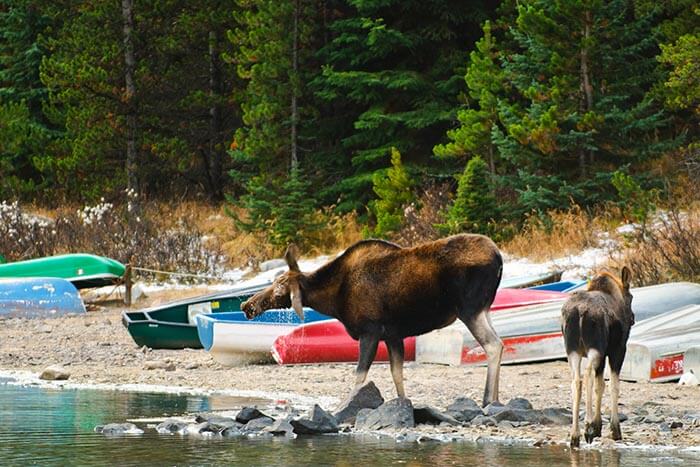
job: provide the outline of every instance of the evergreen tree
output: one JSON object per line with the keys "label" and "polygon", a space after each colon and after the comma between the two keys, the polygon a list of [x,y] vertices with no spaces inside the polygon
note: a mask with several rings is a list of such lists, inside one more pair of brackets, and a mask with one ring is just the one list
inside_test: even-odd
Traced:
{"label": "evergreen tree", "polygon": [[385,237],[389,234],[400,229],[403,221],[403,210],[414,198],[411,190],[412,184],[408,174],[401,161],[401,153],[395,148],[391,148],[391,166],[386,172],[378,171],[373,174],[373,190],[379,199],[370,202],[370,208],[376,219],[376,226],[373,234],[380,237]]}
{"label": "evergreen tree", "polygon": [[498,212],[491,181],[492,176],[486,163],[480,156],[474,156],[467,164],[463,173],[459,179],[456,197],[454,203],[448,208],[445,224],[440,226],[441,230],[451,234],[466,232],[490,234],[494,231],[492,227]]}
{"label": "evergreen tree", "polygon": [[435,144],[441,141],[453,118],[458,96],[463,88],[463,69],[467,47],[478,37],[479,27],[491,12],[489,2],[462,2],[449,0],[428,2],[413,0],[347,0],[347,5],[337,10],[341,13],[330,22],[332,38],[320,54],[324,64],[323,75],[313,82],[318,96],[330,103],[339,114],[333,121],[339,126],[336,136],[344,162],[338,164],[344,178],[332,186],[329,198],[340,198],[340,210],[359,209],[366,205],[373,172],[381,168],[381,160],[392,146],[398,148],[406,160],[414,164],[425,164]]}

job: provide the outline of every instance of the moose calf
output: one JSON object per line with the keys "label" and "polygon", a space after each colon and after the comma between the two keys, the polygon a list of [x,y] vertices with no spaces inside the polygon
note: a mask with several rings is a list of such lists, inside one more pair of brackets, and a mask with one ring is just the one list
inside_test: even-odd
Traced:
{"label": "moose calf", "polygon": [[389,352],[391,372],[399,397],[405,397],[403,381],[404,338],[421,334],[449,325],[457,319],[463,321],[488,355],[488,366],[484,405],[497,400],[500,363],[503,345],[490,323],[489,311],[502,276],[502,258],[495,244],[486,236],[462,234],[408,248],[380,240],[367,240],[356,243],[339,256],[313,272],[303,274],[298,267],[296,248],[290,247],[285,255],[289,270],[275,279],[274,283],[242,304],[241,308],[249,319],[273,308],[293,307],[303,320],[302,304],[322,313],[337,318],[345,327],[350,336],[359,341],[360,353],[356,373],[355,390],[364,382],[380,341],[385,341]]}
{"label": "moose calf", "polygon": [[[581,359],[586,356],[588,362],[586,373],[586,395],[585,438],[589,444],[596,437],[600,437],[602,425],[601,410],[601,401],[605,385],[604,377],[605,361],[607,356],[610,367],[611,413],[610,425],[613,439],[621,440],[620,424],[618,415],[619,375],[626,352],[626,345],[631,327],[634,323],[634,315],[631,307],[632,297],[630,290],[631,271],[623,266],[620,279],[606,271],[597,274],[590,282],[587,290],[575,293],[567,300],[562,309],[562,329],[568,361],[572,372],[572,413],[573,417],[570,442],[570,447],[578,447],[580,443],[579,420],[579,411],[582,387],[581,372]],[[595,414],[593,414],[593,380],[595,376]]]}

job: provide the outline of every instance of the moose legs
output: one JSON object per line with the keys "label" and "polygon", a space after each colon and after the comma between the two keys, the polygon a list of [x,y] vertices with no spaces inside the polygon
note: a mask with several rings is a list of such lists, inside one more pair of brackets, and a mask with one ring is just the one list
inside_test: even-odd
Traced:
{"label": "moose legs", "polygon": [[465,320],[460,316],[476,340],[483,348],[487,356],[487,377],[483,400],[484,407],[490,403],[498,400],[500,366],[503,349],[503,344],[492,326],[488,307]]}
{"label": "moose legs", "polygon": [[377,351],[379,340],[379,336],[372,333],[367,333],[359,337],[359,358],[356,370],[356,378],[354,391],[357,391],[365,381],[370,367],[375,357]]}
{"label": "moose legs", "polygon": [[[594,438],[601,436],[602,423],[601,408],[601,403],[605,385],[603,372],[605,363],[604,355],[592,348],[587,354],[588,364],[586,371],[586,383],[587,393],[585,438],[588,443],[592,442]],[[593,404],[593,393],[595,383],[595,407]]]}
{"label": "moose legs", "polygon": [[581,371],[581,355],[576,352],[573,352],[568,355],[568,359],[572,374],[572,383],[571,387],[572,393],[572,424],[570,436],[570,445],[572,448],[579,447],[580,443],[579,416],[580,404],[582,388]]}
{"label": "moose legs", "polygon": [[405,398],[405,393],[403,381],[404,346],[403,340],[399,338],[384,339],[389,353],[391,373],[396,388],[397,394],[399,398]]}

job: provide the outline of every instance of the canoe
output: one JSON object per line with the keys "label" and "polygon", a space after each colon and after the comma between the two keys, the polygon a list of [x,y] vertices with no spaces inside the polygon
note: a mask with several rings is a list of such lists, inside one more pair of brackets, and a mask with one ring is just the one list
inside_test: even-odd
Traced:
{"label": "canoe", "polygon": [[64,279],[50,277],[42,278],[31,278],[0,279],[0,318],[18,317],[27,318],[48,318],[85,313],[85,308],[78,291],[72,283]]}
{"label": "canoe", "polygon": [[551,271],[532,275],[524,275],[502,279],[499,288],[525,288],[558,281],[561,279],[562,271]]}
{"label": "canoe", "polygon": [[48,277],[61,278],[71,282],[77,289],[103,286],[112,284],[122,278],[125,272],[125,266],[117,261],[106,257],[80,253],[53,256],[3,264],[0,264],[0,277],[8,278],[29,277]]}
{"label": "canoe", "polygon": [[[545,304],[511,309],[492,314],[492,322],[504,344],[503,363],[514,363],[544,361],[566,358],[560,324],[562,301]],[[463,364],[484,364],[486,360],[484,351],[461,322],[456,322],[449,326],[418,337],[416,343],[416,360],[420,362],[456,365]],[[686,282],[679,282],[632,289],[633,298],[632,305],[637,322],[691,304],[700,303],[700,285]]]}
{"label": "canoe", "polygon": [[203,348],[198,336],[195,318],[196,314],[205,314],[240,311],[241,303],[269,284],[261,284],[222,292],[179,300],[137,311],[122,311],[122,322],[137,345],[158,349]]}
{"label": "canoe", "polygon": [[582,280],[578,281],[560,281],[534,286],[527,288],[533,290],[550,291],[554,291],[566,293],[569,293],[581,288],[587,284],[587,280]]}
{"label": "canoe", "polygon": [[[275,361],[280,364],[324,363],[343,362],[357,362],[359,355],[359,342],[350,337],[342,324],[336,319],[328,320],[299,326],[287,334],[279,336],[272,345],[272,355]],[[415,337],[409,337],[404,340],[404,361],[415,361]],[[385,342],[381,341],[374,362],[385,362],[389,360]]]}
{"label": "canoe", "polygon": [[619,378],[628,381],[655,382],[665,382],[679,379],[684,370],[685,355],[689,348],[700,345],[700,305],[691,305],[639,322],[633,326],[627,346],[626,357]]}
{"label": "canoe", "polygon": [[[348,335],[344,327],[338,320],[332,320],[302,325],[287,334],[276,339],[273,345],[272,355],[277,363],[286,364],[340,362],[357,362],[359,355],[359,343]],[[499,289],[491,309],[493,312],[511,308],[539,303],[563,302],[569,295],[559,292],[541,291],[526,289]],[[415,336],[404,339],[405,354],[404,359],[410,361],[415,359]],[[381,341],[374,361],[388,361],[388,352],[384,343]]]}
{"label": "canoe", "polygon": [[[198,335],[203,348],[209,352],[216,361],[225,366],[234,366],[253,363],[261,363],[272,362],[273,358],[271,353],[272,345],[276,338],[292,331],[302,324],[297,314],[291,309],[270,310],[248,321],[243,311],[211,314],[198,314],[196,318]],[[320,321],[328,321],[329,317],[309,308],[304,308],[305,316],[304,323],[312,323]]]}

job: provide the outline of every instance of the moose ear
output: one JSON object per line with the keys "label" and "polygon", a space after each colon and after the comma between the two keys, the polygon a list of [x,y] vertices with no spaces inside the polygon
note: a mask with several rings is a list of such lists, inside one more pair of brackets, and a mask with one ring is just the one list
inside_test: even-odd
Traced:
{"label": "moose ear", "polygon": [[290,283],[290,296],[292,307],[303,323],[304,320],[304,313],[303,309],[301,293],[299,284],[297,280],[291,280]]}
{"label": "moose ear", "polygon": [[630,287],[631,277],[632,275],[631,270],[626,266],[622,268],[621,275],[621,279],[624,287],[627,291]]}
{"label": "moose ear", "polygon": [[288,265],[290,271],[301,272],[298,265],[297,260],[299,254],[298,249],[295,244],[290,244],[287,249],[285,253],[284,258]]}

